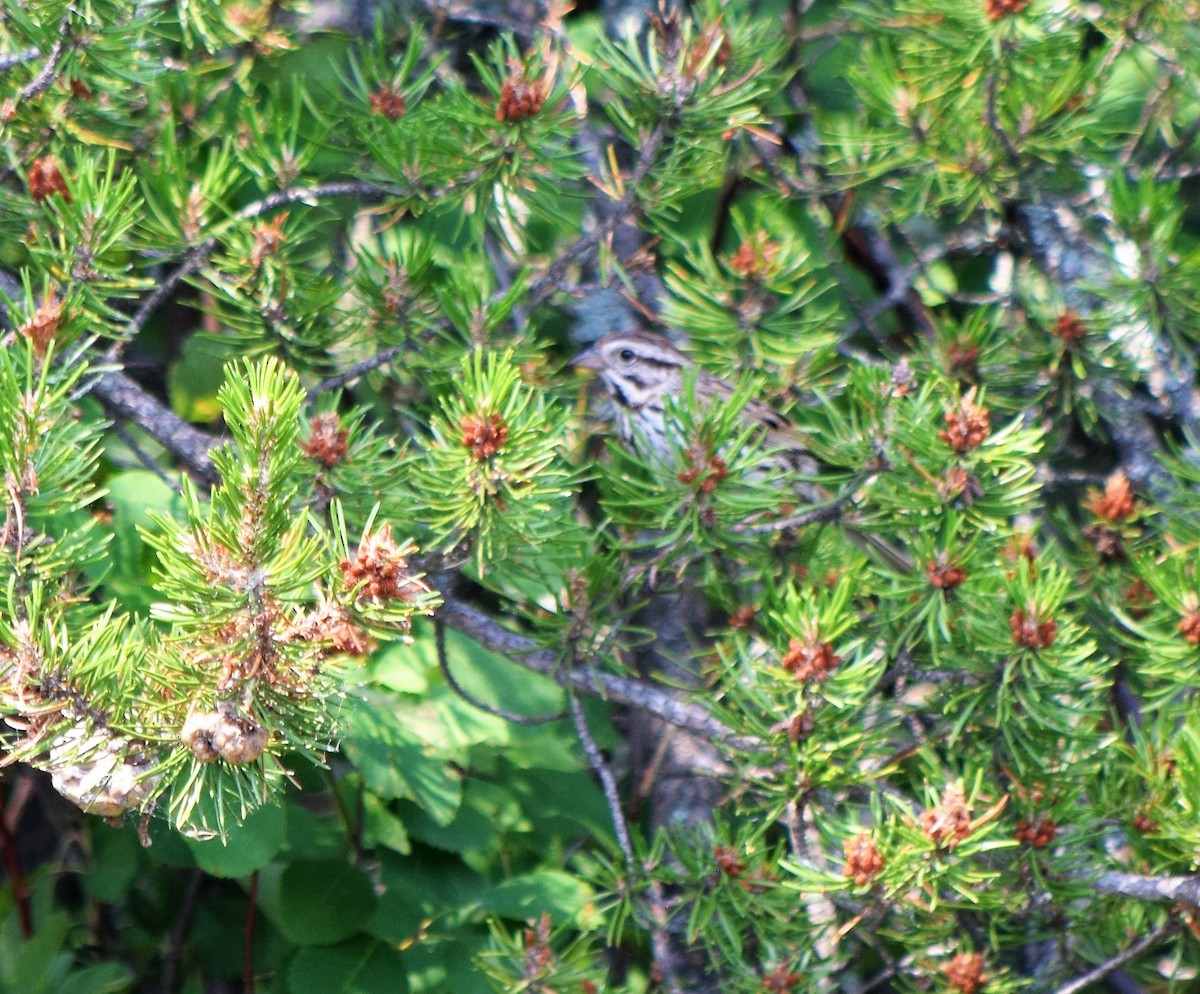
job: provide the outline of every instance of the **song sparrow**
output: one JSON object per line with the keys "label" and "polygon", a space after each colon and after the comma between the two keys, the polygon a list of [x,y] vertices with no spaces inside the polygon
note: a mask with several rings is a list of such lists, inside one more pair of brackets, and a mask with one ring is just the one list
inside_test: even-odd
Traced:
{"label": "song sparrow", "polygon": [[[686,373],[694,364],[663,336],[645,332],[617,332],[604,336],[574,359],[573,365],[596,371],[616,404],[618,432],[629,446],[649,448],[648,454],[662,459],[671,452],[666,415],[667,399],[682,400]],[[789,419],[761,401],[749,400],[740,413],[745,422],[761,425],[766,461],[760,472],[783,478],[792,473],[791,490],[811,504],[829,500],[832,495],[811,480],[821,467],[817,459],[805,449],[796,428]],[[880,556],[893,567],[906,572],[912,568],[907,556],[879,537],[861,531],[851,523],[846,524],[847,535],[859,546]],[[729,400],[735,389],[727,382],[701,369],[696,369],[693,393],[698,404]]]}

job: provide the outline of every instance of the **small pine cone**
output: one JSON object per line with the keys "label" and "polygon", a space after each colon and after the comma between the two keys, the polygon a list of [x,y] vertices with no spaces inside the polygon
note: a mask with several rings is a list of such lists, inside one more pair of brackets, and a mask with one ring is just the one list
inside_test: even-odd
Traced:
{"label": "small pine cone", "polygon": [[964,953],[958,954],[942,967],[942,971],[949,985],[964,994],[976,994],[987,982],[987,978],[983,972],[983,956],[979,953]]}

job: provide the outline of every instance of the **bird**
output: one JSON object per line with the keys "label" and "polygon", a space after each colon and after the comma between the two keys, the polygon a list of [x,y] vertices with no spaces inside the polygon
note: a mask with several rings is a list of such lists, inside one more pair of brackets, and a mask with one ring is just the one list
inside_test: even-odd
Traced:
{"label": "bird", "polygon": [[[615,404],[618,433],[625,444],[654,459],[664,461],[683,440],[673,439],[666,415],[669,404],[683,401],[687,374],[695,369],[693,393],[699,407],[727,401],[736,393],[733,385],[699,367],[664,336],[639,330],[609,333],[573,358],[573,366],[596,372]],[[821,463],[805,448],[801,435],[791,420],[762,401],[749,399],[739,413],[742,424],[759,426],[763,441],[764,463],[755,473],[761,478],[793,475],[792,490],[812,505],[833,499],[830,493],[811,479],[821,470]],[[859,547],[884,559],[891,566],[903,572],[911,571],[911,562],[905,554],[880,537],[864,532],[848,521],[847,534]]]}

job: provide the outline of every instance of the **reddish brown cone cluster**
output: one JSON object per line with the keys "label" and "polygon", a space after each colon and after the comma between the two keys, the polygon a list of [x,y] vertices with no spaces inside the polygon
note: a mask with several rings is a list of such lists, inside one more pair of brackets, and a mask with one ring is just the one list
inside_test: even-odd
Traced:
{"label": "reddish brown cone cluster", "polygon": [[1017,609],[1010,617],[1010,626],[1014,643],[1018,646],[1036,650],[1046,648],[1054,643],[1058,624],[1052,619],[1044,619],[1033,610],[1027,612],[1023,609]]}
{"label": "reddish brown cone cluster", "polygon": [[1036,849],[1045,848],[1053,842],[1057,833],[1056,823],[1048,817],[1039,817],[1031,821],[1022,818],[1017,823],[1015,835],[1017,841]]}
{"label": "reddish brown cone cluster", "polygon": [[939,494],[945,502],[963,508],[970,506],[977,499],[983,495],[982,486],[978,478],[960,466],[951,466],[937,484]]}
{"label": "reddish brown cone cluster", "polygon": [[764,994],[786,994],[794,989],[802,979],[802,974],[789,970],[785,964],[780,964],[763,976],[763,988]]}
{"label": "reddish brown cone cluster", "polygon": [[282,212],[271,221],[254,227],[253,232],[255,241],[251,253],[251,263],[256,268],[260,267],[266,258],[276,255],[286,239],[282,229],[289,212]]}
{"label": "reddish brown cone cluster", "polygon": [[529,79],[524,73],[514,70],[510,76],[503,82],[495,114],[496,120],[516,123],[527,119],[537,114],[543,108],[547,94],[543,81]]}
{"label": "reddish brown cone cluster", "polygon": [[965,582],[967,575],[965,569],[955,563],[948,560],[944,552],[939,552],[934,560],[930,561],[926,566],[926,572],[930,585],[935,588],[950,591]]}
{"label": "reddish brown cone cluster", "polygon": [[990,415],[988,409],[975,403],[975,390],[971,389],[961,400],[958,407],[947,410],[944,415],[946,428],[939,433],[939,438],[957,452],[964,453],[979,447],[990,434]]}
{"label": "reddish brown cone cluster", "polygon": [[748,630],[753,626],[757,611],[753,605],[743,605],[733,611],[728,620],[729,627],[735,630],[743,631]]}
{"label": "reddish brown cone cluster", "polygon": [[782,666],[802,681],[821,680],[838,667],[841,660],[828,642],[820,642],[791,638],[788,649],[781,662]]}
{"label": "reddish brown cone cluster", "polygon": [[57,335],[61,325],[62,303],[51,294],[45,298],[37,310],[19,329],[20,334],[30,340],[39,356],[44,355],[48,347]]}
{"label": "reddish brown cone cluster", "polygon": [[[332,652],[338,652],[353,656],[364,656],[376,649],[376,644],[367,632],[351,620],[339,606],[332,602],[324,602],[287,630],[285,638],[314,643],[328,643]],[[322,648],[319,653],[323,657],[330,653]]]}
{"label": "reddish brown cone cluster", "polygon": [[1178,630],[1183,635],[1184,639],[1193,645],[1200,645],[1200,608],[1193,607],[1188,610],[1178,624]]}
{"label": "reddish brown cone cluster", "polygon": [[1153,591],[1141,578],[1137,578],[1122,591],[1122,598],[1126,612],[1134,619],[1144,618],[1149,612],[1149,605],[1153,603],[1156,598]]}
{"label": "reddish brown cone cluster", "polygon": [[554,963],[554,954],[551,945],[552,921],[548,912],[543,912],[535,926],[526,927],[524,934],[525,956],[525,975],[530,978],[542,976]]}
{"label": "reddish brown cone cluster", "polygon": [[1053,334],[1069,347],[1076,344],[1086,336],[1087,328],[1083,321],[1074,309],[1069,309],[1056,319]]}
{"label": "reddish brown cone cluster", "polygon": [[1132,823],[1134,828],[1140,833],[1147,834],[1157,831],[1159,827],[1158,823],[1151,818],[1148,814],[1143,811],[1137,813],[1134,818]]}
{"label": "reddish brown cone cluster", "polygon": [[773,268],[773,262],[780,249],[779,244],[769,239],[765,230],[759,230],[744,240],[729,260],[729,268],[745,279],[760,279],[769,274]]}
{"label": "reddish brown cone cluster", "polygon": [[342,425],[336,414],[335,413],[317,414],[308,424],[312,432],[300,446],[307,458],[318,462],[325,466],[332,466],[346,458],[349,448],[350,433]]}
{"label": "reddish brown cone cluster", "polygon": [[402,118],[406,111],[406,103],[403,95],[398,89],[388,86],[371,93],[368,98],[372,113],[386,117],[391,120]]}
{"label": "reddish brown cone cluster", "polygon": [[1128,478],[1123,471],[1118,470],[1107,479],[1103,493],[1096,489],[1091,489],[1083,506],[1098,518],[1115,523],[1122,521],[1132,515],[1135,509],[1135,503]]}
{"label": "reddish brown cone cluster", "polygon": [[964,953],[958,954],[942,967],[942,971],[949,985],[964,994],[975,994],[988,982],[983,970],[983,956],[979,953]]}
{"label": "reddish brown cone cluster", "polygon": [[947,350],[947,364],[949,374],[956,379],[975,380],[979,377],[978,361],[981,351],[979,347],[967,341],[957,340],[950,344]]}
{"label": "reddish brown cone cluster", "polygon": [[52,154],[34,160],[30,167],[28,177],[29,193],[34,202],[41,203],[51,195],[59,194],[65,202],[71,203],[72,199],[56,159]]}
{"label": "reddish brown cone cluster", "polygon": [[720,456],[709,454],[707,448],[697,445],[689,446],[686,454],[689,464],[687,469],[680,471],[677,475],[678,482],[689,486],[695,484],[699,492],[709,494],[713,493],[720,482],[728,476],[728,466]]}
{"label": "reddish brown cone cluster", "polygon": [[490,458],[503,448],[508,439],[509,431],[508,426],[498,414],[481,415],[481,414],[463,416],[459,425],[462,432],[461,441],[464,447],[470,449],[475,459],[480,461]]}
{"label": "reddish brown cone cluster", "polygon": [[922,812],[919,817],[920,826],[930,840],[937,845],[947,844],[952,845],[968,835],[971,830],[971,810],[962,787],[956,784],[951,784],[945,790],[938,804]]}
{"label": "reddish brown cone cluster", "polygon": [[843,875],[853,880],[856,885],[863,886],[884,869],[884,860],[870,835],[865,832],[861,832],[843,844],[846,862],[843,868]]}
{"label": "reddish brown cone cluster", "polygon": [[412,600],[427,589],[423,584],[407,575],[408,562],[406,554],[412,547],[402,548],[394,541],[389,523],[363,539],[353,559],[343,559],[340,564],[346,589],[359,588],[359,594],[377,602],[389,600]]}
{"label": "reddish brown cone cluster", "polygon": [[330,412],[314,416],[310,422],[311,435],[300,444],[306,456],[329,467],[345,459],[348,452],[348,431],[341,427],[337,413]]}
{"label": "reddish brown cone cluster", "polygon": [[744,873],[747,868],[746,864],[738,858],[738,854],[733,847],[725,845],[714,846],[713,854],[714,860],[723,874],[732,877],[737,877]]}

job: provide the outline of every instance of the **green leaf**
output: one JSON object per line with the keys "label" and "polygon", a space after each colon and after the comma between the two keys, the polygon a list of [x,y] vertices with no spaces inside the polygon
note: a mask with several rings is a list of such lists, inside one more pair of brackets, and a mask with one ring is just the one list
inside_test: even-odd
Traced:
{"label": "green leaf", "polygon": [[424,693],[428,687],[426,672],[429,662],[413,650],[416,647],[397,642],[384,646],[372,656],[368,665],[369,678],[374,682],[396,692],[416,694]]}
{"label": "green leaf", "polygon": [[57,986],[56,994],[115,994],[129,989],[136,978],[131,969],[123,964],[112,962],[105,962],[72,973]]}
{"label": "green leaf", "polygon": [[375,913],[364,929],[369,933],[390,943],[405,943],[420,931],[427,922],[450,917],[455,920],[476,909],[487,891],[487,884],[482,876],[455,857],[419,847],[410,859],[386,851],[380,854],[382,892]]}
{"label": "green leaf", "polygon": [[48,906],[48,892],[40,887],[35,899],[34,931],[27,940],[21,933],[18,912],[14,907],[0,924],[0,991],[27,994],[38,994],[55,991],[68,974],[72,956],[64,949],[71,925],[68,915],[61,911],[41,913],[41,909]]}
{"label": "green leaf", "polygon": [[140,529],[153,531],[158,528],[149,512],[154,511],[168,517],[179,517],[182,512],[182,499],[157,475],[145,470],[132,470],[115,474],[106,481],[108,492],[106,501],[112,512],[112,539],[107,557],[97,578],[103,577],[104,586],[132,610],[146,610],[153,601],[153,590],[145,580],[155,558],[144,541]]}
{"label": "green leaf", "polygon": [[230,829],[227,840],[213,839],[204,840],[188,839],[188,844],[200,868],[215,876],[230,878],[243,877],[269,863],[284,845],[286,821],[283,809],[278,806],[265,806],[252,813],[245,822]]}
{"label": "green leaf", "polygon": [[154,520],[148,512],[152,510],[165,515],[173,515],[182,510],[182,498],[160,476],[147,470],[127,470],[113,475],[106,480],[107,501],[114,514],[114,519],[119,518],[130,527],[154,528]]}
{"label": "green leaf", "polygon": [[549,913],[553,919],[560,922],[575,917],[593,897],[592,890],[577,877],[560,871],[540,871],[507,880],[493,888],[486,896],[483,903],[485,909],[503,917],[524,921],[535,920],[544,912]]}
{"label": "green leaf", "polygon": [[115,828],[98,821],[92,828],[93,867],[91,872],[83,879],[89,893],[95,900],[108,903],[117,902],[125,897],[130,885],[142,868],[142,851],[133,829],[129,827]]}
{"label": "green leaf", "polygon": [[363,798],[363,807],[365,816],[364,843],[373,846],[381,846],[406,856],[411,851],[411,845],[405,822],[390,810],[386,804],[374,795],[366,794]]}
{"label": "green leaf", "polygon": [[287,986],[288,994],[405,994],[408,990],[404,965],[398,953],[377,940],[359,938],[326,947],[308,947],[300,951],[288,969]]}
{"label": "green leaf", "polygon": [[375,911],[377,900],[371,881],[360,869],[343,860],[295,861],[285,868],[280,879],[279,902],[283,913],[277,923],[286,937],[300,945],[331,945],[353,936]]}
{"label": "green leaf", "polygon": [[229,353],[214,343],[199,336],[191,336],[185,343],[180,360],[172,367],[169,378],[169,393],[172,410],[187,421],[211,421],[220,415],[221,409],[217,394],[224,381],[223,363]]}
{"label": "green leaf", "polygon": [[444,759],[434,754],[432,749],[418,741],[396,716],[368,701],[361,701],[351,710],[344,744],[346,752],[362,774],[366,786],[376,795],[387,798],[403,797],[413,800],[423,808],[440,824],[448,824],[453,818],[461,801],[461,781]]}
{"label": "green leaf", "polygon": [[413,837],[435,848],[461,853],[483,850],[491,845],[496,836],[495,824],[487,811],[481,810],[468,793],[467,801],[460,806],[454,818],[446,824],[439,824],[424,811],[415,811],[407,821],[407,830]]}

